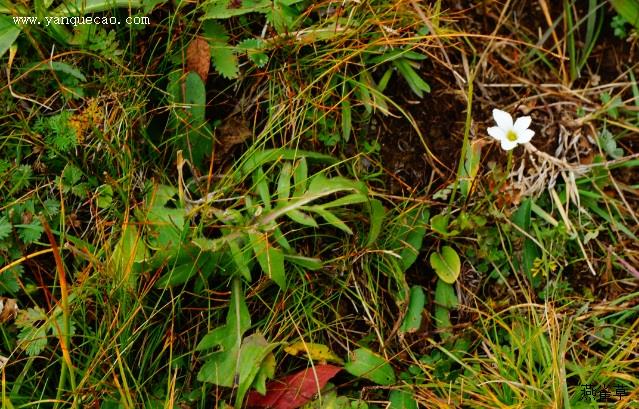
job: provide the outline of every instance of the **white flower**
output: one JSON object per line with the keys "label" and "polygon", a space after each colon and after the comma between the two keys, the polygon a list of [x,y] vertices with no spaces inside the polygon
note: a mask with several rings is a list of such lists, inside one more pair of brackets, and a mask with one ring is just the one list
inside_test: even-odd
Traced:
{"label": "white flower", "polygon": [[528,129],[532,121],[531,116],[524,116],[516,119],[514,123],[511,115],[504,111],[497,109],[493,109],[493,116],[497,124],[497,127],[489,127],[487,131],[489,135],[501,142],[502,149],[509,151],[514,148],[519,144],[523,144],[527,143],[531,140],[535,133],[533,130]]}

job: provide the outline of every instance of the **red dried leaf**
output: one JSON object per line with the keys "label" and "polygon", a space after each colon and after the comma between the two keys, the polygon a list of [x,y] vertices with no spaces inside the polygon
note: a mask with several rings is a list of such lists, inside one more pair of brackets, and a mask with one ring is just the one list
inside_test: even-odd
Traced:
{"label": "red dried leaf", "polygon": [[337,374],[343,368],[327,364],[317,365],[313,368],[308,368],[291,375],[272,381],[267,384],[267,391],[266,395],[262,395],[254,391],[250,392],[247,399],[247,407],[252,408],[289,409],[295,409],[300,407],[312,400],[317,393],[325,386],[327,382]]}

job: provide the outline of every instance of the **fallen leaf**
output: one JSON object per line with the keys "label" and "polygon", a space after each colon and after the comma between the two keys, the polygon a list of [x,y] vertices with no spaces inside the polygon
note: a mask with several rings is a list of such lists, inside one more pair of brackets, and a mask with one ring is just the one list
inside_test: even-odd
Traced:
{"label": "fallen leaf", "polygon": [[250,392],[247,399],[247,408],[295,409],[300,407],[312,400],[315,396],[342,368],[335,366],[326,364],[324,365],[316,365],[312,368],[308,368],[291,375],[272,381],[267,384],[267,390],[265,396],[254,391]]}
{"label": "fallen leaf", "polygon": [[224,121],[221,125],[216,128],[216,157],[219,160],[223,160],[227,158],[227,155],[233,147],[245,141],[252,136],[252,133],[242,118],[237,116],[231,116]]}
{"label": "fallen leaf", "polygon": [[0,323],[4,323],[16,318],[19,309],[18,308],[17,301],[14,299],[4,297],[0,297]]}
{"label": "fallen leaf", "polygon": [[210,52],[210,47],[207,41],[200,37],[196,37],[188,46],[186,54],[186,66],[187,72],[194,72],[198,74],[205,84],[209,73],[211,57]]}
{"label": "fallen leaf", "polygon": [[315,343],[308,343],[303,341],[299,341],[290,345],[283,350],[290,355],[296,356],[301,353],[308,356],[312,361],[327,362],[333,362],[339,364],[343,364],[343,360],[332,351],[326,345]]}

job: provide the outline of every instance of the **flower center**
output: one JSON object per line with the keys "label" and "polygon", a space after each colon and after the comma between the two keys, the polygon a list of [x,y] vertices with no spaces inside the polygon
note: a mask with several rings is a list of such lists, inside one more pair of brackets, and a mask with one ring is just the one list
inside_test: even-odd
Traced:
{"label": "flower center", "polygon": [[517,140],[517,133],[513,130],[509,130],[506,135],[506,137],[508,140],[513,142]]}

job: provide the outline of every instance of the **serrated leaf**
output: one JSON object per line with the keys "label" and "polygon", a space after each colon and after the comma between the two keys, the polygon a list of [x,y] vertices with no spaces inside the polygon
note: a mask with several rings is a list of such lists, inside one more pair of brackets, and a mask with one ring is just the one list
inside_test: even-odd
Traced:
{"label": "serrated leaf", "polygon": [[382,357],[365,348],[359,348],[352,352],[349,357],[349,361],[344,365],[344,369],[351,374],[355,376],[364,378],[380,385],[390,385],[394,384],[396,380],[394,371],[390,364]]}
{"label": "serrated leaf", "polygon": [[26,352],[28,356],[34,356],[39,354],[43,351],[47,344],[47,327],[43,323],[42,325],[33,327],[26,327],[22,328],[18,336],[19,346]]}
{"label": "serrated leaf", "polygon": [[211,56],[215,69],[219,74],[228,79],[234,79],[238,77],[239,73],[239,66],[238,59],[233,49],[227,45],[216,45],[211,45]]}
{"label": "serrated leaf", "polygon": [[0,219],[0,240],[7,238],[10,234],[12,230],[12,226],[7,217],[2,216]]}
{"label": "serrated leaf", "polygon": [[460,273],[461,267],[461,261],[456,251],[452,248],[448,246],[443,246],[440,253],[433,252],[430,256],[430,263],[440,279],[447,283],[452,284],[456,281]]}
{"label": "serrated leaf", "polygon": [[40,239],[41,236],[44,231],[44,229],[38,219],[34,219],[31,224],[25,224],[15,225],[16,229],[17,227],[18,234],[23,243],[28,244],[32,243]]}

